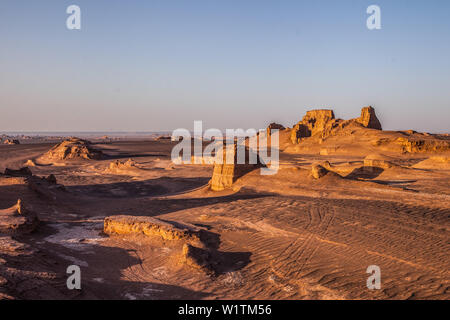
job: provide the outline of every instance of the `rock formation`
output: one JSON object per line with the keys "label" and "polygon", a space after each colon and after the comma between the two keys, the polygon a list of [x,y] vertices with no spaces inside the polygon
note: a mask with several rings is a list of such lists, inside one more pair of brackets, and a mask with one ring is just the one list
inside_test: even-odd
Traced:
{"label": "rock formation", "polygon": [[270,123],[266,130],[267,130],[267,135],[270,136],[272,132],[272,130],[285,130],[285,127],[283,125],[279,124],[272,122],[274,123]]}
{"label": "rock formation", "polygon": [[372,146],[379,147],[382,149],[387,149],[404,153],[422,153],[429,152],[433,153],[446,152],[450,151],[450,140],[441,137],[436,135],[426,135],[419,133],[414,133],[412,134],[397,136],[376,139],[372,142]]}
{"label": "rock formation", "polygon": [[33,231],[38,227],[39,221],[36,214],[32,211],[24,207],[21,200],[19,199],[16,205],[8,209],[0,210],[0,233],[9,234],[18,234],[29,233]]}
{"label": "rock formation", "polygon": [[167,141],[172,139],[173,138],[169,135],[163,135],[156,137],[155,140],[158,141]]}
{"label": "rock formation", "polygon": [[48,151],[44,156],[44,158],[52,160],[82,159],[88,159],[86,160],[96,159],[100,159],[104,156],[101,151],[94,149],[89,141],[77,138],[70,138],[58,144]]}
{"label": "rock formation", "polygon": [[349,120],[335,119],[333,110],[324,109],[308,111],[301,121],[294,125],[293,129],[291,131],[291,142],[294,144],[298,144],[303,138],[314,137],[321,139],[327,138],[331,135],[335,135],[339,130],[351,125],[359,125],[366,128],[381,130],[381,125],[375,114],[375,110],[371,106],[361,109],[361,117]]}
{"label": "rock formation", "polygon": [[281,132],[280,145],[283,151],[291,153],[296,153],[300,152],[318,154],[324,156],[357,152],[370,153],[374,151],[375,146],[376,152],[391,153],[438,153],[450,151],[450,137],[440,134],[419,133],[413,130],[401,131],[384,131],[372,107],[366,107],[361,110],[360,117],[348,120],[335,119],[332,110],[317,110],[309,111],[292,129]]}
{"label": "rock formation", "polygon": [[33,191],[40,197],[49,200],[53,201],[57,199],[58,192],[66,192],[64,185],[58,184],[56,178],[52,173],[48,177],[44,177],[32,176],[26,178],[26,183],[29,189]]}
{"label": "rock formation", "polygon": [[9,145],[18,145],[20,144],[19,140],[11,139],[7,139],[2,143]]}
{"label": "rock formation", "polygon": [[123,161],[117,160],[110,163],[109,168],[111,171],[120,170],[126,170],[130,169],[137,168],[136,163],[133,159],[128,159],[127,161]]}
{"label": "rock formation", "polygon": [[[221,191],[226,189],[231,188],[236,179],[254,170],[263,166],[263,165],[259,158],[256,154],[252,155],[249,153],[253,152],[248,148],[245,148],[245,160],[243,164],[239,164],[237,160],[238,156],[238,151],[236,144],[234,144],[234,148],[227,147],[223,148],[223,163],[214,162],[213,173],[212,178],[210,182],[210,186],[211,190],[216,191]],[[227,152],[232,152],[234,156],[230,157],[233,161],[227,161]],[[257,160],[255,165],[250,163],[251,156],[255,156]]]}
{"label": "rock formation", "polygon": [[50,184],[55,185],[57,184],[57,180],[54,174],[50,174],[47,178],[44,179]]}
{"label": "rock formation", "polygon": [[193,246],[189,244],[184,244],[183,246],[182,253],[180,261],[181,262],[193,268],[202,270],[210,274],[213,270],[213,266],[211,264],[211,253],[207,250]]}
{"label": "rock formation", "polygon": [[28,167],[35,167],[36,165],[36,164],[33,160],[29,159],[24,165]]}
{"label": "rock formation", "polygon": [[294,126],[291,132],[291,140],[294,144],[298,143],[299,139],[306,137],[314,136],[318,134],[323,135],[324,131],[329,130],[334,122],[335,118],[333,110],[323,109],[320,110],[316,110],[308,111],[301,121]]}
{"label": "rock formation", "polygon": [[328,174],[329,171],[326,168],[319,164],[315,163],[314,165],[313,163],[311,170],[311,174],[315,179],[319,179],[323,177]]}
{"label": "rock formation", "polygon": [[413,137],[405,138],[401,137],[396,139],[395,143],[401,146],[403,152],[411,153],[426,152],[437,152],[446,151],[450,150],[450,143],[448,140],[428,139],[418,139]]}
{"label": "rock formation", "polygon": [[187,240],[197,242],[201,242],[203,229],[201,229],[195,226],[181,223],[170,223],[155,218],[143,216],[135,216],[118,215],[104,218],[104,232],[109,235],[114,234],[126,235],[127,234],[140,234],[151,237],[159,237],[166,240]]}
{"label": "rock formation", "polygon": [[155,218],[142,216],[128,216],[120,215],[118,216],[112,216],[104,218],[104,232],[109,235],[142,235],[154,240],[159,239],[171,241],[182,245],[181,255],[177,255],[182,263],[210,274],[214,273],[213,264],[211,262],[212,256],[212,252],[218,244],[217,239],[213,237],[204,229],[190,224],[170,221],[163,221]]}
{"label": "rock formation", "polygon": [[373,129],[382,130],[382,128],[381,124],[376,116],[374,108],[370,106],[362,108],[360,117],[356,119],[356,121],[364,126],[364,127]]}

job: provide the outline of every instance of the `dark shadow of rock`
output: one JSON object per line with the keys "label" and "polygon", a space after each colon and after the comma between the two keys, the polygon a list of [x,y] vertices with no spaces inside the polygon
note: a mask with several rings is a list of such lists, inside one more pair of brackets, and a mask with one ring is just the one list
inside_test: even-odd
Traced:
{"label": "dark shadow of rock", "polygon": [[384,168],[363,166],[364,167],[357,168],[355,169],[349,174],[344,178],[349,179],[358,180],[361,179],[373,179],[377,177],[382,173],[384,172]]}
{"label": "dark shadow of rock", "polygon": [[135,154],[133,153],[119,152],[121,153],[113,154],[104,154],[104,159],[107,160],[116,160],[121,159],[136,158],[153,157],[164,158],[168,158],[168,156],[166,155],[154,153]]}
{"label": "dark shadow of rock", "polygon": [[[145,210],[141,210],[140,215],[156,216],[181,210],[188,209],[197,208],[220,203],[228,203],[240,200],[254,199],[267,197],[272,195],[264,194],[244,194],[238,193],[233,195],[203,198],[188,198],[166,199],[162,199],[158,198],[145,201]],[[133,212],[125,211],[121,210],[120,213],[125,215],[129,214],[133,215]]]}
{"label": "dark shadow of rock", "polygon": [[225,273],[237,271],[243,268],[249,264],[251,259],[252,252],[228,252],[216,251],[213,255],[218,262],[215,266],[215,270],[217,275],[225,274]]}
{"label": "dark shadow of rock", "polygon": [[249,264],[252,253],[250,252],[226,252],[211,248],[199,248],[189,244],[185,244],[183,248],[182,257],[182,262],[190,267],[200,270],[213,277],[217,277],[223,274],[240,270]]}
{"label": "dark shadow of rock", "polygon": [[91,197],[110,198],[136,198],[154,196],[159,196],[167,194],[186,192],[200,187],[206,185],[209,180],[208,178],[183,178],[162,177],[143,181],[120,182],[105,184],[81,185],[69,186],[65,187],[67,191],[84,195]]}
{"label": "dark shadow of rock", "polygon": [[6,176],[15,177],[29,177],[33,175],[31,171],[28,167],[23,167],[17,170],[6,168],[4,172],[5,177]]}
{"label": "dark shadow of rock", "polygon": [[236,253],[230,252],[222,252],[219,250],[220,244],[220,234],[196,226],[187,222],[172,221],[143,216],[130,216],[120,215],[118,216],[109,216],[104,219],[104,231],[105,235],[119,235],[133,241],[133,239],[163,240],[182,247],[180,262],[188,266],[202,271],[212,276],[216,276],[222,273],[237,270],[248,264],[251,253],[247,252]]}
{"label": "dark shadow of rock", "polygon": [[[94,246],[88,248],[92,253],[76,250],[54,243],[48,243],[42,244],[37,247],[34,238],[22,236],[18,240],[37,250],[33,250],[31,254],[13,255],[0,251],[0,279],[2,279],[2,287],[0,292],[16,299],[36,300],[47,299],[75,300],[112,299],[145,299],[202,299],[208,297],[208,293],[188,289],[181,286],[148,282],[139,277],[135,280],[124,280],[122,271],[133,266],[141,265],[142,261],[134,250],[128,250],[116,247]],[[66,271],[69,265],[77,265],[77,259],[81,264],[81,290],[69,290],[66,283],[68,275]],[[83,260],[87,261],[84,265]]]}

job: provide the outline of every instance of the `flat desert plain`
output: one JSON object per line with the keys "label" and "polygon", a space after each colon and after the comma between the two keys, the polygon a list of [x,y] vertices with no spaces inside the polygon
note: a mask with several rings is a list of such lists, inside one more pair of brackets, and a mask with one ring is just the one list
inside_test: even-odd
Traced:
{"label": "flat desert plain", "polygon": [[[258,168],[237,174],[238,164],[226,171],[220,164],[173,164],[170,152],[177,143],[169,139],[129,141],[69,139],[58,145],[42,141],[38,143],[2,144],[0,150],[0,212],[0,298],[7,299],[449,299],[450,233],[450,136],[408,131],[382,131],[374,119],[374,112],[366,109],[358,119],[339,120],[326,110],[313,111],[291,129],[271,124],[268,129],[279,128],[280,167],[276,174],[263,176]],[[79,266],[81,271],[81,290],[68,290],[69,265]],[[381,272],[380,289],[368,289],[368,266],[378,266]]]}

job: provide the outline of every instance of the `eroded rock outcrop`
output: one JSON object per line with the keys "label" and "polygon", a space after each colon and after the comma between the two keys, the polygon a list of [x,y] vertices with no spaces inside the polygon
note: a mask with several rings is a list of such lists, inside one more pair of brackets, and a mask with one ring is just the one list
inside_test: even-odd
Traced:
{"label": "eroded rock outcrop", "polygon": [[207,273],[213,272],[214,267],[211,262],[212,259],[210,251],[205,249],[196,247],[189,244],[184,244],[183,247],[180,262],[185,264],[193,268],[201,270]]}
{"label": "eroded rock outcrop", "polygon": [[285,127],[283,125],[273,122],[274,123],[270,123],[266,130],[267,132],[267,136],[270,136],[272,134],[272,130],[285,130]]}
{"label": "eroded rock outcrop", "polygon": [[36,165],[36,164],[33,160],[29,159],[24,165],[28,167],[35,167]]}
{"label": "eroded rock outcrop", "polygon": [[315,179],[319,179],[323,177],[329,173],[329,170],[327,169],[323,166],[320,164],[316,163],[312,165],[311,170],[311,174]]}
{"label": "eroded rock outcrop", "polygon": [[369,106],[367,107],[362,108],[360,117],[356,119],[356,121],[364,126],[364,127],[373,129],[382,130],[382,126],[375,113],[375,109],[373,107]]}
{"label": "eroded rock outcrop", "polygon": [[[257,154],[252,154],[252,152],[249,148],[245,148],[245,159],[243,159],[243,163],[239,163],[238,158],[238,150],[235,143],[234,146],[223,148],[223,159],[222,164],[216,161],[214,164],[212,178],[210,182],[210,188],[214,191],[221,191],[232,187],[233,183],[240,177],[260,167],[264,166]],[[256,164],[252,164],[252,159],[256,159]],[[232,153],[227,156],[227,152]]]}
{"label": "eroded rock outcrop", "polygon": [[129,159],[126,161],[122,161],[118,160],[111,162],[109,166],[109,170],[113,171],[120,170],[126,170],[138,168],[136,163],[133,159]]}
{"label": "eroded rock outcrop", "polygon": [[157,137],[154,139],[157,141],[171,141],[172,137],[169,135],[162,135]]}
{"label": "eroded rock outcrop", "polygon": [[96,150],[89,141],[77,138],[70,138],[58,144],[51,149],[45,154],[44,154],[43,158],[51,160],[57,160],[80,159],[84,159],[89,160],[96,159],[100,159],[103,157],[103,153],[99,150]]}
{"label": "eroded rock outcrop", "polygon": [[47,177],[32,176],[26,178],[26,183],[29,189],[33,191],[40,197],[49,200],[53,201],[57,199],[58,194],[66,191],[64,185],[58,184],[56,178],[52,173]]}
{"label": "eroded rock outcrop", "polygon": [[324,139],[330,136],[335,135],[345,128],[353,125],[354,126],[364,127],[370,129],[376,129],[381,130],[381,124],[376,116],[374,108],[370,107],[364,107],[361,111],[361,116],[358,118],[348,120],[336,119],[333,110],[327,109],[323,109],[308,111],[301,121],[294,125],[291,131],[291,142],[294,144],[298,144],[303,138],[314,137],[320,139]]}
{"label": "eroded rock outcrop", "polygon": [[407,138],[401,137],[396,139],[395,143],[401,146],[403,152],[411,153],[430,152],[437,152],[446,151],[450,150],[450,143],[448,140],[430,139],[423,139],[412,137]]}
{"label": "eroded rock outcrop", "polygon": [[137,162],[132,159],[131,158],[126,161],[121,162],[123,161],[118,160],[110,164],[110,169],[115,169],[113,168],[120,169],[125,169],[136,168],[137,166]]}
{"label": "eroded rock outcrop", "polygon": [[136,216],[118,215],[104,218],[104,232],[109,235],[114,234],[126,235],[127,234],[140,234],[151,237],[159,237],[165,240],[184,240],[196,242],[201,242],[203,230],[195,226],[181,223],[163,221],[155,218],[143,216]]}
{"label": "eroded rock outcrop", "polygon": [[204,229],[187,223],[182,223],[171,221],[165,221],[151,217],[139,216],[128,216],[121,215],[117,216],[112,216],[104,218],[104,232],[109,235],[142,235],[155,240],[161,239],[171,241],[178,244],[182,251],[176,254],[176,258],[182,263],[195,269],[201,270],[209,274],[214,274],[214,267],[213,256],[218,245],[218,239]]}
{"label": "eroded rock outcrop", "polygon": [[20,143],[20,141],[15,139],[7,139],[2,143],[9,145],[19,145]]}
{"label": "eroded rock outcrop", "polygon": [[29,233],[33,231],[38,227],[39,221],[36,214],[32,211],[26,208],[25,207],[19,198],[16,205],[8,209],[0,210],[0,233],[9,234],[20,234]]}
{"label": "eroded rock outcrop", "polygon": [[325,109],[316,110],[308,111],[301,121],[294,126],[291,132],[291,141],[295,144],[299,142],[299,139],[314,136],[319,134],[322,135],[326,131],[330,130],[335,122],[335,118],[333,110]]}
{"label": "eroded rock outcrop", "polygon": [[406,135],[382,138],[372,141],[372,145],[376,147],[380,147],[382,149],[387,149],[404,153],[435,153],[446,152],[450,151],[450,140],[442,138],[438,136],[432,135],[426,135],[418,133],[414,133]]}
{"label": "eroded rock outcrop", "polygon": [[48,183],[52,185],[56,185],[57,184],[57,180],[54,174],[50,174],[50,175],[45,178],[45,179]]}

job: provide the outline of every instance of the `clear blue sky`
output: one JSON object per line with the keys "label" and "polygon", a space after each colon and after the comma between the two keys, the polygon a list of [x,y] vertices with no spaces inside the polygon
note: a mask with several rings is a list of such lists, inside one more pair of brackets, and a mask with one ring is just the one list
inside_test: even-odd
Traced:
{"label": "clear blue sky", "polygon": [[[317,108],[333,108],[337,117],[350,118],[358,116],[362,106],[374,105],[385,129],[412,129],[431,132],[450,132],[450,0],[415,1],[411,0],[317,0],[313,1],[217,0],[149,1],[117,0],[60,0],[46,1],[0,0],[0,131],[137,131],[170,130],[181,127],[192,129],[194,120],[202,120],[207,128],[262,128],[273,120],[289,126],[300,120],[306,110]],[[366,27],[366,7],[374,3],[381,7],[382,30],[369,31]],[[66,7],[72,4],[81,6],[82,30],[74,31],[66,29]]]}

